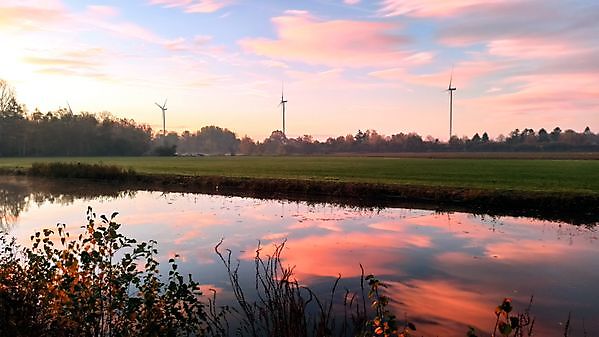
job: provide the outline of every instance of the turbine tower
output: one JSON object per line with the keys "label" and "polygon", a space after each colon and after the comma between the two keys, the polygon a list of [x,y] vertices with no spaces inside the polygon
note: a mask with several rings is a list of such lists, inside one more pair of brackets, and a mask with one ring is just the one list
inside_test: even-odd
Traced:
{"label": "turbine tower", "polygon": [[165,99],[165,101],[163,105],[162,106],[157,103],[155,103],[161,110],[162,111],[163,123],[163,142],[167,141],[166,140],[166,136],[165,119],[165,113],[167,109],[166,107],[167,99]]}
{"label": "turbine tower", "polygon": [[451,139],[452,135],[452,121],[453,97],[454,93],[453,92],[458,89],[454,87],[452,87],[452,85],[453,67],[452,70],[450,77],[449,85],[447,90],[449,93],[450,98],[449,111],[449,138],[448,143]]}
{"label": "turbine tower", "polygon": [[286,104],[288,101],[284,99],[284,93],[283,86],[282,84],[281,100],[279,105],[282,106],[282,131],[284,135],[286,135],[285,128],[285,108]]}

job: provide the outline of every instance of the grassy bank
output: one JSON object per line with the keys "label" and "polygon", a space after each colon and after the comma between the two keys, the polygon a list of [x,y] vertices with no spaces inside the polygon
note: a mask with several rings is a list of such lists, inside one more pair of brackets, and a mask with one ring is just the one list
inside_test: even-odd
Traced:
{"label": "grassy bank", "polygon": [[30,168],[33,162],[73,162],[77,163],[114,165],[132,169],[139,173],[169,175],[233,177],[240,178],[291,179],[304,180],[350,182],[437,187],[452,187],[497,190],[564,192],[582,194],[599,194],[599,160],[540,160],[518,159],[449,159],[362,157],[198,157],[188,158],[175,157],[171,158],[155,157],[104,157],[88,158],[0,158],[0,168]]}
{"label": "grassy bank", "polygon": [[[163,158],[153,157],[119,158],[104,157],[100,158],[54,158],[0,159],[0,171],[42,172],[40,176],[61,177],[61,169],[66,177],[104,180],[97,164],[111,167],[110,173],[121,167],[130,188],[186,192],[202,192],[267,197],[279,196],[284,198],[310,200],[332,197],[340,199],[349,199],[354,203],[370,206],[400,206],[407,203],[426,204],[445,208],[495,214],[524,215],[576,222],[597,222],[599,199],[599,160],[481,159],[436,159],[414,158],[360,157],[183,157]],[[31,165],[35,163],[59,162],[74,163],[72,171],[66,166],[42,167],[42,171]],[[90,167],[87,173],[82,167]]]}

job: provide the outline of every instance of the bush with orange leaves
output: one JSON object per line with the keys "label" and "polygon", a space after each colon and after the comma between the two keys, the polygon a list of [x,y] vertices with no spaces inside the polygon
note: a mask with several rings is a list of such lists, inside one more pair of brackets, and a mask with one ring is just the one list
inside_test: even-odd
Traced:
{"label": "bush with orange leaves", "polygon": [[0,336],[220,336],[226,334],[219,318],[223,313],[211,308],[200,300],[201,293],[197,283],[180,275],[175,259],[169,260],[170,268],[168,277],[164,283],[158,269],[156,242],[137,242],[118,233],[119,225],[114,220],[116,212],[109,218],[100,215],[100,222],[89,207],[84,233],[72,240],[64,225],[58,224],[55,230],[46,229],[33,235],[31,248],[22,248],[4,235],[0,236]]}

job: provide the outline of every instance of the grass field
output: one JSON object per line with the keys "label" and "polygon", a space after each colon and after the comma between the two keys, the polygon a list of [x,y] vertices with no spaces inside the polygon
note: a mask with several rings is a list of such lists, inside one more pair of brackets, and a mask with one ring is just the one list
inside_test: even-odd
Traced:
{"label": "grass field", "polygon": [[27,168],[34,162],[74,162],[111,164],[133,169],[140,173],[202,176],[248,177],[350,182],[364,182],[421,186],[436,186],[501,190],[534,191],[599,195],[599,160],[477,159],[443,159],[376,157],[272,157],[237,156],[232,157],[126,157],[62,158],[0,158],[0,168]]}

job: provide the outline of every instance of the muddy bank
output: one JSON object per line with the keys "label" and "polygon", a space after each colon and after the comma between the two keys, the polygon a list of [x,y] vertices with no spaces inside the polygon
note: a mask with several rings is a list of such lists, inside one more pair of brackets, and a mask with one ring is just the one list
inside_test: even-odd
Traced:
{"label": "muddy bank", "polygon": [[[141,174],[128,171],[123,174],[100,178],[96,175],[91,177],[83,175],[63,177],[54,175],[49,177],[62,180],[67,178],[75,183],[71,187],[80,191],[82,183],[92,190],[107,190],[130,191],[139,190],[190,193],[199,193],[261,198],[314,202],[325,202],[351,206],[380,208],[385,207],[400,207],[430,209],[445,212],[457,211],[477,214],[523,216],[592,226],[599,223],[599,196],[590,194],[564,193],[552,193],[532,191],[491,190],[479,189],[367,183],[311,180],[247,178],[216,176],[194,176]],[[28,170],[5,170],[0,173],[12,175],[45,176]]]}
{"label": "muddy bank", "polygon": [[295,200],[319,202],[330,202],[339,204],[363,207],[402,207],[432,209],[442,211],[460,211],[479,214],[521,216],[535,217],[550,220],[564,221],[569,223],[594,225],[599,223],[599,196],[562,193],[553,193],[491,190],[439,187],[344,182],[285,179],[265,179],[210,176],[193,177],[188,176],[150,175],[139,175],[135,181],[128,182],[130,187],[142,190],[156,190],[172,192],[197,192],[201,193]]}

